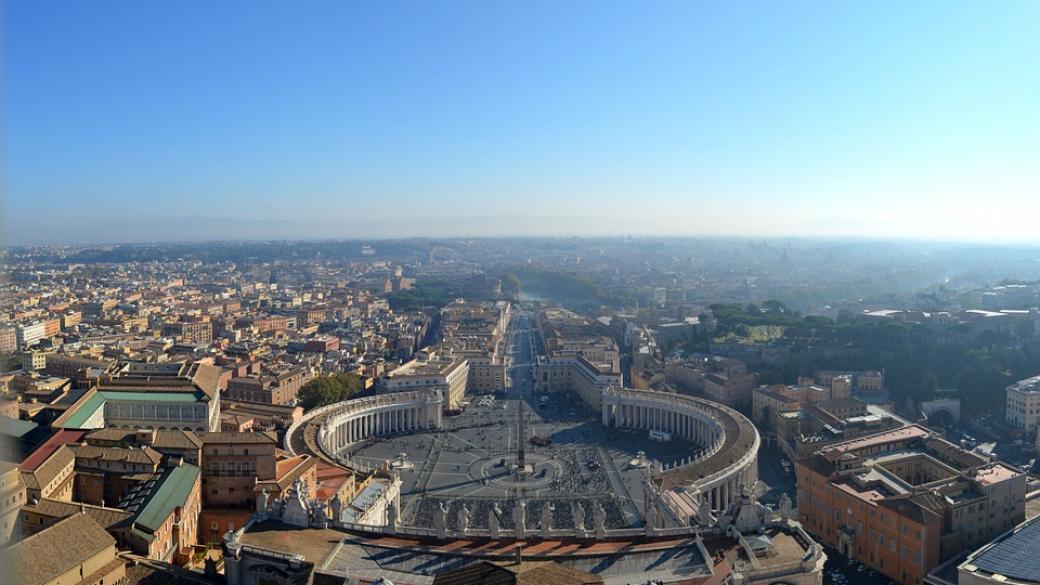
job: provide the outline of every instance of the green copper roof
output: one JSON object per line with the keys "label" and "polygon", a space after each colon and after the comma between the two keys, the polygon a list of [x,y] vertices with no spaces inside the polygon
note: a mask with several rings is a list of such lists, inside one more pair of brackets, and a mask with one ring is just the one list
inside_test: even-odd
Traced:
{"label": "green copper roof", "polygon": [[199,402],[206,396],[201,392],[190,393],[172,392],[132,392],[103,391],[95,393],[86,400],[77,406],[73,406],[73,411],[65,421],[58,426],[65,428],[76,429],[81,428],[92,415],[108,401],[121,402],[142,402],[175,403],[183,404]]}
{"label": "green copper roof", "polygon": [[72,407],[73,410],[66,420],[60,424],[53,425],[57,427],[75,429],[82,428],[86,422],[98,409],[103,407],[105,400],[99,393],[95,393],[78,405]]}
{"label": "green copper roof", "polygon": [[133,490],[126,495],[122,507],[135,514],[132,521],[137,525],[155,532],[177,507],[183,507],[200,475],[200,468],[184,463],[178,466],[167,468],[158,479],[145,482],[140,489]]}
{"label": "green copper roof", "polygon": [[161,402],[168,403],[172,402],[185,403],[200,402],[204,394],[200,392],[191,393],[173,392],[124,392],[102,391],[97,394],[102,395],[106,400],[119,401],[150,402]]}

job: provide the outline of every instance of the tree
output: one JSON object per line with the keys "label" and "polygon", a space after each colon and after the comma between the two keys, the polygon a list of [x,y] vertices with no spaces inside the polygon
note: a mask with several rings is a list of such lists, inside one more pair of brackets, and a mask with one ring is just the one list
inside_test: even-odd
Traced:
{"label": "tree", "polygon": [[515,297],[519,295],[521,291],[521,282],[519,278],[515,273],[508,272],[501,275],[500,279],[501,283],[501,289],[504,294]]}
{"label": "tree", "polygon": [[1021,339],[1030,339],[1035,333],[1035,323],[1030,319],[1019,319],[1014,324],[1013,329],[1015,336]]}
{"label": "tree", "polygon": [[354,374],[344,373],[316,377],[305,384],[301,389],[298,396],[299,404],[306,410],[320,407],[350,399],[357,395],[362,389],[363,385],[360,377]]}

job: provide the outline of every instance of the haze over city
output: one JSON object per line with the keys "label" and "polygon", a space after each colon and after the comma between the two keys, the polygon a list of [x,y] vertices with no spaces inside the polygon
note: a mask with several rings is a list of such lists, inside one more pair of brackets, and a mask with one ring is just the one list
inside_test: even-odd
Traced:
{"label": "haze over city", "polygon": [[5,226],[8,244],[263,238],[330,238],[489,235],[709,235],[883,237],[1009,242],[1037,241],[1031,218],[1040,208],[1040,79],[1034,66],[1040,59],[1040,6],[1034,2],[937,2],[805,3],[799,2],[659,3],[457,2],[395,6],[378,3],[185,3],[13,1],[6,3],[3,22]]}
{"label": "haze over city", "polygon": [[1040,1],[568,0],[394,2],[358,0],[6,0],[2,14],[0,140],[0,584],[20,585],[1040,585],[1040,5]]}

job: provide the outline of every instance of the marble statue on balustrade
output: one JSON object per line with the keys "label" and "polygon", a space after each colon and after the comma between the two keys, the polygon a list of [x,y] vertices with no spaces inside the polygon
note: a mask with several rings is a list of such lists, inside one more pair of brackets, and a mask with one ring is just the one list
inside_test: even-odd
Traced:
{"label": "marble statue on balustrade", "polygon": [[645,531],[647,535],[653,535],[657,527],[658,519],[658,511],[652,500],[648,500],[645,511]]}
{"label": "marble statue on balustrade", "polygon": [[267,492],[266,488],[261,490],[261,491],[257,498],[257,512],[263,515],[267,514],[268,509],[269,497],[268,490]]}
{"label": "marble statue on balustrade", "polygon": [[792,501],[786,492],[781,496],[779,504],[780,516],[782,521],[793,520]]}
{"label": "marble statue on balustrade", "polygon": [[546,502],[542,509],[540,517],[540,530],[542,538],[548,538],[551,536],[552,526],[552,518],[555,506],[547,502]]}
{"label": "marble statue on balustrade", "polygon": [[460,505],[457,515],[458,530],[464,535],[468,532],[470,519],[470,514],[467,507],[464,503]]}
{"label": "marble statue on balustrade", "polygon": [[526,530],[526,502],[520,498],[515,504],[512,512],[516,537],[519,538],[524,538]]}
{"label": "marble statue on balustrade", "polygon": [[500,535],[500,520],[502,513],[499,503],[497,501],[492,504],[488,517],[488,523],[491,537],[497,539]]}
{"label": "marble statue on balustrade", "polygon": [[297,478],[293,483],[288,491],[285,501],[285,506],[281,519],[283,523],[295,526],[306,527],[310,527],[310,508],[308,499],[305,492],[305,486],[301,478]]}
{"label": "marble statue on balustrade", "polygon": [[716,523],[716,519],[712,513],[710,499],[708,495],[704,495],[701,499],[698,507],[697,516],[697,524],[701,529],[706,529],[714,527]]}
{"label": "marble statue on balustrade", "polygon": [[387,511],[387,528],[391,533],[396,532],[399,525],[399,516],[400,512],[399,507],[398,498],[394,498],[394,500],[389,503]]}
{"label": "marble statue on balustrade", "polygon": [[606,534],[606,512],[601,503],[596,502],[593,509],[593,520],[595,533],[598,538],[603,538]]}
{"label": "marble statue on balustrade", "polygon": [[572,515],[574,523],[574,527],[576,534],[580,537],[585,535],[585,511],[580,502],[575,502],[572,506]]}
{"label": "marble statue on balustrade", "polygon": [[438,508],[435,512],[434,517],[434,523],[438,538],[442,539],[446,537],[447,529],[447,523],[448,509],[444,502],[438,502]]}

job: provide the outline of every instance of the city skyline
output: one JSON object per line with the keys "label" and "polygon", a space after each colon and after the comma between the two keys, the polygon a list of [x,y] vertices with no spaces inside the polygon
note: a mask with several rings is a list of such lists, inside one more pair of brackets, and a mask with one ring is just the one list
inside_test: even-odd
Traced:
{"label": "city skyline", "polygon": [[1037,243],[1029,221],[1040,185],[1034,158],[1040,127],[1040,81],[1029,69],[1040,54],[1040,7],[1032,3],[1004,3],[999,11],[975,3],[888,3],[835,7],[793,4],[706,6],[658,3],[650,6],[529,4],[517,7],[462,3],[408,8],[312,3],[305,7],[245,4],[164,6],[128,3],[70,6],[46,2],[11,2],[4,13],[5,245],[190,240],[485,236],[492,235],[658,235],[854,237]]}

